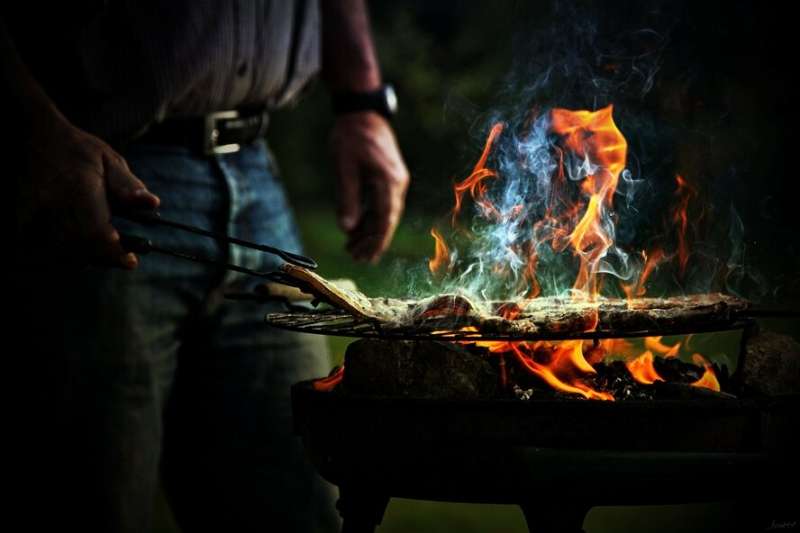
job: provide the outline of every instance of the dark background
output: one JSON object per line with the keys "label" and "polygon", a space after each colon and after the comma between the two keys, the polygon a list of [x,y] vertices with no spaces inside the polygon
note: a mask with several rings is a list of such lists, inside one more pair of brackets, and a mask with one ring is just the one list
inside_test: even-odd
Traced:
{"label": "dark background", "polygon": [[[700,193],[691,207],[694,276],[669,288],[688,291],[723,290],[770,303],[797,301],[800,252],[793,216],[797,187],[788,164],[793,153],[788,128],[793,113],[789,83],[793,62],[791,16],[755,2],[519,2],[502,0],[491,2],[371,1],[376,44],[385,78],[396,85],[402,107],[394,125],[412,177],[405,218],[397,243],[382,269],[406,270],[433,252],[428,231],[433,220],[445,216],[452,203],[451,183],[464,177],[478,155],[491,122],[496,118],[519,124],[533,107],[557,106],[596,109],[613,102],[615,120],[629,142],[629,166],[634,178],[643,180],[635,213],[622,213],[619,239],[633,250],[659,239],[675,239],[665,233],[665,217],[674,193],[676,173],[681,173]],[[277,114],[269,134],[312,250],[315,242],[340,243],[333,229],[332,201],[336,192],[326,141],[332,119],[326,93],[319,83],[297,107]],[[330,275],[365,276],[365,289],[403,293],[402,278],[393,278],[391,286],[372,284],[369,273],[337,257]]]}
{"label": "dark background", "polygon": [[[699,198],[691,209],[694,275],[691,288],[728,290],[771,305],[798,305],[800,252],[798,243],[794,136],[790,134],[797,97],[789,81],[794,69],[795,18],[772,2],[634,2],[462,1],[370,1],[376,42],[385,78],[396,85],[401,107],[394,126],[412,177],[405,217],[389,254],[378,267],[353,264],[342,250],[344,238],[336,228],[333,199],[337,193],[326,140],[332,120],[326,93],[318,83],[296,107],[276,114],[268,132],[298,216],[309,253],[318,259],[324,276],[353,278],[368,295],[404,293],[404,272],[423,266],[434,247],[427,230],[451,208],[453,181],[463,178],[477,157],[492,119],[501,118],[515,125],[533,105],[595,109],[614,102],[616,120],[630,146],[629,167],[636,178],[645,180],[638,211],[630,213],[622,232],[630,246],[640,246],[664,234],[665,209],[672,198],[675,174],[681,172],[698,190]],[[521,513],[512,507],[392,501],[381,531],[525,531]],[[719,505],[594,509],[586,521],[586,531],[727,531],[730,505]],[[333,340],[334,358],[340,358],[346,341]]]}

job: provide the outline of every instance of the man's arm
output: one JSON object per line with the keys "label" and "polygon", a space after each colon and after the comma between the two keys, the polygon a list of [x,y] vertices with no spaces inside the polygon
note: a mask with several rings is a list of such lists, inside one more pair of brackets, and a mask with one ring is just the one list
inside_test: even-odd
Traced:
{"label": "man's arm", "polygon": [[77,260],[130,268],[136,268],[138,258],[122,249],[117,231],[112,227],[109,204],[133,208],[156,208],[158,201],[130,171],[124,159],[103,141],[72,125],[36,81],[18,54],[4,21],[0,19],[0,54],[3,98],[21,130],[21,147],[22,166],[16,182],[17,236],[21,242],[34,241],[36,245],[45,248],[49,257],[63,264],[64,254],[77,253]]}
{"label": "man's arm", "polygon": [[[339,115],[336,120],[332,134],[332,145],[339,182],[338,217],[340,226],[348,235],[347,249],[355,259],[376,261],[389,245],[403,210],[409,177],[389,122],[377,112],[366,111]],[[381,77],[369,27],[369,22],[364,0],[322,0],[323,49],[323,77],[332,93],[373,91],[381,87]]]}

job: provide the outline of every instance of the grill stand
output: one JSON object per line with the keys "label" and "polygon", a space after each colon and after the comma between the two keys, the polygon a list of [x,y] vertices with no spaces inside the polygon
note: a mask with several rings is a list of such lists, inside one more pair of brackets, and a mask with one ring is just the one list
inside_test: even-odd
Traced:
{"label": "grill stand", "polygon": [[[654,402],[510,401],[455,401],[362,397],[315,391],[310,382],[301,382],[292,387],[294,429],[321,476],[340,488],[339,512],[343,518],[343,533],[373,533],[380,524],[390,497],[469,503],[519,504],[533,533],[580,533],[587,510],[592,506],[673,504],[735,501],[733,530],[761,531],[773,524],[799,523],[796,502],[785,486],[800,477],[800,464],[797,457],[800,396],[760,400],[747,399],[714,401]],[[604,479],[604,490],[579,493],[576,488]]]}
{"label": "grill stand", "polygon": [[382,520],[390,498],[376,493],[368,488],[351,487],[340,487],[340,497],[336,505],[342,520],[342,533],[373,533]]}
{"label": "grill stand", "polygon": [[[373,533],[381,523],[390,498],[370,491],[368,487],[351,487],[340,487],[340,497],[337,503],[337,508],[342,518],[342,533]],[[519,504],[525,517],[530,533],[583,533],[582,525],[587,513],[591,508],[591,504],[574,502],[569,503],[546,501],[540,501],[530,504]]]}
{"label": "grill stand", "polygon": [[578,502],[570,502],[572,503],[540,501],[532,504],[524,504],[520,506],[525,517],[530,533],[583,533],[582,525],[591,505]]}

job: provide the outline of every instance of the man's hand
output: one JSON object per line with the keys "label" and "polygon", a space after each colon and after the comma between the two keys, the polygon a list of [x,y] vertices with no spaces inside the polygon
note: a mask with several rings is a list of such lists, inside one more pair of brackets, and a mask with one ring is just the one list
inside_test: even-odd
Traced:
{"label": "man's hand", "polygon": [[338,216],[339,224],[348,235],[347,250],[357,260],[376,262],[389,245],[404,208],[409,176],[394,135],[386,119],[376,112],[360,112],[338,116],[332,134],[332,145],[339,181]]}
{"label": "man's hand", "polygon": [[119,234],[111,224],[110,206],[123,209],[152,209],[158,206],[160,200],[147,190],[144,184],[132,174],[123,158],[103,141],[71,125],[65,119],[61,118],[30,129],[27,138],[26,163],[19,178],[17,210],[18,228],[25,243],[39,248],[46,257],[58,257],[74,263],[92,263],[132,269],[138,265],[137,256],[122,249]]}

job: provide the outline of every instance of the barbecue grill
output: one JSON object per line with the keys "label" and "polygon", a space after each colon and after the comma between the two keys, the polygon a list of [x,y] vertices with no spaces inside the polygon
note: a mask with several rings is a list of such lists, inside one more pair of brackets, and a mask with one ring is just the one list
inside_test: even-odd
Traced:
{"label": "barbecue grill", "polygon": [[[776,478],[799,470],[793,452],[800,443],[792,430],[800,423],[800,395],[768,398],[750,394],[742,385],[737,371],[732,380],[735,395],[653,401],[598,402],[559,398],[453,400],[388,397],[317,390],[311,382],[298,383],[292,388],[294,427],[319,473],[340,488],[339,508],[345,532],[374,532],[391,497],[457,502],[515,504],[521,507],[531,531],[546,532],[580,531],[585,515],[592,506],[706,502],[729,500],[741,502],[743,530],[758,531],[759,524],[777,518],[786,496]],[[268,324],[300,332],[381,339],[386,342],[409,340],[421,342],[495,340],[592,339],[742,330],[742,348],[737,369],[741,369],[747,340],[757,331],[754,320],[744,314],[693,326],[686,324],[671,328],[622,331],[603,328],[602,321],[594,331],[520,335],[440,328],[439,324],[390,325],[333,310],[268,314]]]}
{"label": "barbecue grill", "polygon": [[[460,343],[486,341],[525,341],[624,338],[739,330],[743,333],[736,373],[730,381],[736,395],[717,395],[653,401],[630,400],[617,403],[583,401],[562,397],[534,397],[526,401],[507,399],[422,399],[321,390],[311,382],[297,383],[292,389],[294,426],[319,474],[340,488],[339,508],[345,533],[372,532],[379,525],[390,498],[399,497],[459,502],[519,504],[532,531],[552,532],[580,531],[586,512],[595,505],[669,503],[733,500],[748,502],[741,508],[753,511],[741,523],[753,531],[761,519],[780,518],[787,497],[776,477],[797,475],[798,461],[794,452],[800,445],[793,431],[800,423],[800,395],[767,398],[748,393],[740,378],[747,340],[755,333],[755,316],[775,314],[722,302],[675,319],[632,311],[618,301],[598,304],[592,327],[552,327],[546,318],[529,329],[510,329],[501,321],[487,327],[473,327],[474,316],[422,315],[411,321],[391,321],[337,310],[297,310],[266,315],[268,325],[298,332],[378,339],[391,343],[403,341]],[[127,246],[142,253],[153,251],[205,263],[213,261],[166,249],[141,238],[124,235]],[[306,289],[308,284],[281,271],[260,273],[225,263],[224,267]],[[231,238],[150,216],[133,218],[146,224],[164,224],[202,235],[234,242]],[[238,243],[272,253],[303,267],[314,268],[315,262],[302,256],[242,241]],[[238,294],[233,298],[260,299],[260,294]],[[698,476],[707,482],[693,483]]]}

